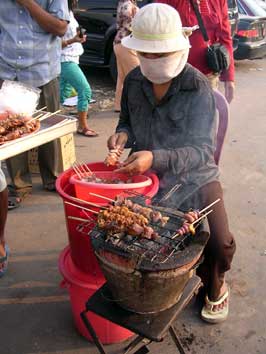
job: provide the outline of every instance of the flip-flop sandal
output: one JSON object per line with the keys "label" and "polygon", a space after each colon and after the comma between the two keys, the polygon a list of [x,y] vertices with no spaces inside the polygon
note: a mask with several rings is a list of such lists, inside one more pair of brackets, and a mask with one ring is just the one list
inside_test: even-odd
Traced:
{"label": "flip-flop sandal", "polygon": [[10,251],[8,246],[6,243],[5,248],[6,255],[2,257],[0,257],[0,278],[4,276],[7,271],[8,265],[8,258],[9,260]]}
{"label": "flip-flop sandal", "polygon": [[12,210],[20,206],[21,200],[19,197],[12,196],[8,196],[8,210]]}
{"label": "flip-flop sandal", "polygon": [[48,183],[44,185],[44,189],[51,192],[56,191],[55,182],[51,182],[49,183]]}
{"label": "flip-flop sandal", "polygon": [[83,129],[79,129],[78,128],[77,133],[86,137],[97,137],[100,135],[94,131],[94,130],[86,128]]}
{"label": "flip-flop sandal", "polygon": [[9,185],[8,186],[8,210],[11,210],[16,208],[20,206],[21,200],[21,198],[20,197],[16,191],[13,186]]}
{"label": "flip-flop sandal", "polygon": [[[216,301],[213,301],[209,300],[208,295],[206,295],[205,300],[205,304],[201,312],[201,318],[206,322],[214,324],[222,322],[226,320],[228,316],[229,312],[229,297],[230,293],[229,288],[228,289],[222,297]],[[216,311],[214,311],[214,307],[222,304],[227,298],[227,301],[222,308]]]}

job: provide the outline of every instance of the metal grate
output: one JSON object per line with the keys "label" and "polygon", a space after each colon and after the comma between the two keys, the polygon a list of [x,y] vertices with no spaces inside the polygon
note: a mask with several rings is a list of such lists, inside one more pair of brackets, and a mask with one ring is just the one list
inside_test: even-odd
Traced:
{"label": "metal grate", "polygon": [[[161,226],[156,223],[149,223],[150,226],[158,233],[159,237],[155,239],[149,239],[142,237],[134,236],[122,233],[109,235],[107,231],[95,226],[90,234],[95,250],[105,250],[127,258],[134,258],[138,264],[149,264],[150,267],[163,268],[165,263],[173,267],[176,263],[176,258],[180,256],[187,248],[194,241],[198,239],[198,235],[202,229],[202,219],[196,226],[197,230],[195,236],[190,233],[176,237],[176,232],[183,224],[184,220],[182,217],[183,213],[178,211],[169,212],[168,208],[148,205],[149,208],[156,210],[160,210],[164,216],[168,216],[169,220],[165,226]],[[130,198],[133,202],[141,205],[147,207],[145,203],[145,196],[130,192],[136,196]]]}

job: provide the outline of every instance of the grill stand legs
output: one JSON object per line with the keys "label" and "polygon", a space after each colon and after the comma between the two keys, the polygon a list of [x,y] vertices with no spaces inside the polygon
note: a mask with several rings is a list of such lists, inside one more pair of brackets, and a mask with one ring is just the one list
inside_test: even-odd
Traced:
{"label": "grill stand legs", "polygon": [[145,354],[149,352],[148,345],[153,342],[161,342],[168,331],[177,349],[180,354],[185,354],[185,351],[179,338],[172,324],[179,314],[188,304],[195,294],[197,294],[199,289],[202,285],[200,278],[194,274],[186,286],[181,298],[178,303],[169,309],[162,312],[153,318],[143,315],[132,313],[128,317],[128,312],[117,306],[108,300],[111,296],[108,287],[106,283],[92,295],[86,303],[86,308],[80,315],[83,322],[100,354],[107,354],[102,344],[88,318],[86,314],[90,311],[100,316],[137,334],[136,338],[129,343],[124,350],[124,354]]}
{"label": "grill stand legs", "polygon": [[99,339],[93,327],[87,318],[86,314],[87,312],[85,309],[80,315],[82,319],[84,324],[89,332],[94,342],[94,343],[98,349],[100,354],[107,354],[104,349],[102,344]]}
{"label": "grill stand legs", "polygon": [[172,327],[174,326],[170,326],[169,328],[169,332],[176,346],[179,351],[180,354],[185,354],[185,351],[179,338],[176,333],[174,328]]}
{"label": "grill stand legs", "polygon": [[[87,311],[85,309],[80,315],[82,319],[84,324],[91,336],[100,354],[107,354],[93,327],[88,319],[86,315]],[[144,354],[149,352],[147,345],[151,343],[152,341],[141,336],[137,336],[134,340],[127,345],[124,350],[124,354],[129,354],[135,348],[136,348],[141,341],[146,341],[148,342],[141,347],[135,352],[132,354]],[[186,354],[181,342],[174,329],[171,325],[168,330],[180,354]]]}

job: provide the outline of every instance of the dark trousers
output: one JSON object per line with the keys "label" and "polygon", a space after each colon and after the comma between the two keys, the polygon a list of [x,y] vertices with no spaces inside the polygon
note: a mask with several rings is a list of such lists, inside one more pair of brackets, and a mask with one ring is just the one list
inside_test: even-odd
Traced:
{"label": "dark trousers", "polygon": [[[197,272],[202,280],[206,291],[210,300],[216,300],[219,298],[221,286],[223,285],[225,274],[230,268],[233,257],[236,247],[234,238],[229,229],[228,220],[223,199],[223,193],[221,185],[218,181],[215,181],[207,184],[200,188],[195,185],[182,185],[180,189],[167,200],[164,205],[167,206],[176,207],[183,211],[187,211],[191,208],[200,210],[219,198],[222,199],[211,208],[213,211],[207,216],[209,225],[210,237],[204,251],[204,259],[202,264],[198,267]],[[166,194],[165,190],[160,190],[159,194],[159,198]]]}
{"label": "dark trousers", "polygon": [[[28,152],[24,152],[9,159],[6,162],[8,170],[12,183],[16,189],[20,189],[32,187],[32,183],[31,176],[29,169],[28,160]],[[56,145],[55,141],[48,143],[43,145],[38,148],[38,156],[40,172],[44,187],[49,184],[54,182],[56,178],[55,172],[56,152]],[[41,92],[38,108],[47,107],[46,110],[50,112],[54,112],[59,109],[60,105],[59,92],[59,80],[56,78],[40,88]]]}
{"label": "dark trousers", "polygon": [[200,208],[203,208],[219,198],[222,200],[216,204],[211,208],[214,211],[207,216],[210,232],[210,238],[204,252],[204,260],[198,269],[198,273],[202,279],[206,289],[209,299],[214,301],[218,299],[220,294],[220,290],[225,278],[225,273],[230,269],[232,260],[236,249],[235,239],[229,230],[228,220],[223,199],[223,192],[219,182],[213,182],[204,186],[199,190],[200,204]]}

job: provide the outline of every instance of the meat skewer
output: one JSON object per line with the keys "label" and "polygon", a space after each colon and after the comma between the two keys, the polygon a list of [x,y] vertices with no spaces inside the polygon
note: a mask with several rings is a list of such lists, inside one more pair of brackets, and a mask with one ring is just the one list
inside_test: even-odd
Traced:
{"label": "meat skewer", "polygon": [[196,224],[204,218],[214,210],[211,210],[206,213],[202,215],[193,222],[191,223],[187,223],[185,222],[182,227],[177,230],[176,235],[175,233],[172,237],[172,239],[173,241],[176,237],[181,236],[187,233],[190,233],[195,234],[194,224],[195,225]]}
{"label": "meat skewer", "polygon": [[115,148],[117,149],[113,149],[109,150],[108,154],[104,161],[104,163],[108,166],[114,166],[119,163],[119,159],[121,156],[123,152],[123,149]]}

